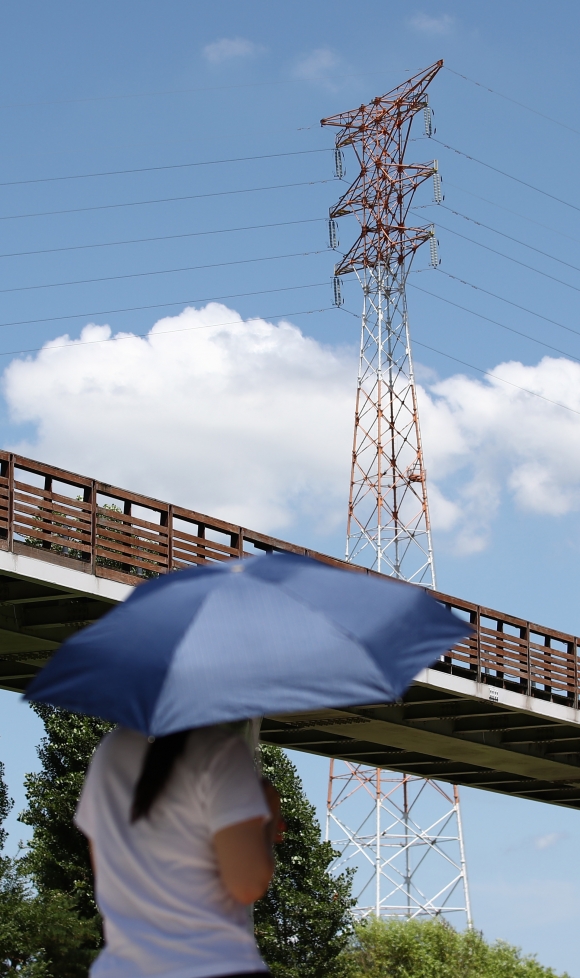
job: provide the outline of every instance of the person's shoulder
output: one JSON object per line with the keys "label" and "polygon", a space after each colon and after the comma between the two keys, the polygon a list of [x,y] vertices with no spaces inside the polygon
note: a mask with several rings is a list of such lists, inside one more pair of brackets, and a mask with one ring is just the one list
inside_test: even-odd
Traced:
{"label": "person's shoulder", "polygon": [[186,750],[187,761],[198,769],[209,769],[216,761],[229,757],[238,758],[242,755],[250,756],[249,748],[243,736],[224,725],[203,728],[192,730],[188,738]]}
{"label": "person's shoulder", "polygon": [[139,755],[143,753],[147,742],[145,736],[139,733],[122,727],[116,727],[102,739],[93,756],[92,766],[97,767],[102,764],[109,765],[118,759]]}

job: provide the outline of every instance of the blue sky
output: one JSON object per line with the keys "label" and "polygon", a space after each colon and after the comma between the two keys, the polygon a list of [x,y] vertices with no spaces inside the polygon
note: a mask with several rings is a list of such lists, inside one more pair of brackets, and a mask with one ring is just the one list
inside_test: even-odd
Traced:
{"label": "blue sky", "polygon": [[[418,255],[408,295],[433,517],[438,584],[441,590],[578,634],[577,557],[580,541],[580,325],[577,312],[580,275],[577,168],[580,128],[577,46],[580,12],[572,2],[446,3],[402,7],[391,2],[247,3],[66,3],[22,2],[4,8],[0,108],[4,144],[0,165],[0,421],[2,446],[342,555],[359,326],[354,318],[332,307],[330,279],[335,257],[327,248],[326,215],[344,187],[333,179],[332,135],[318,120],[379,95],[440,58],[446,63],[429,91],[437,133],[427,141],[419,120],[412,149],[419,161],[439,159],[445,205],[434,207],[429,186],[417,196],[418,219],[436,223],[441,267],[429,271],[427,253]],[[544,962],[579,975],[569,936],[571,917],[580,907],[577,815],[559,809],[465,791],[464,818],[476,924],[491,938],[502,937],[539,954]],[[4,693],[0,746],[18,802],[22,772],[32,768],[38,729],[25,709]],[[313,799],[323,804],[325,766],[308,759],[299,764]],[[355,283],[345,283],[346,307],[358,313],[361,300]],[[109,335],[147,333],[161,320],[154,338],[108,342]],[[80,340],[79,346],[25,353]],[[350,236],[347,222],[339,229],[343,246]]]}

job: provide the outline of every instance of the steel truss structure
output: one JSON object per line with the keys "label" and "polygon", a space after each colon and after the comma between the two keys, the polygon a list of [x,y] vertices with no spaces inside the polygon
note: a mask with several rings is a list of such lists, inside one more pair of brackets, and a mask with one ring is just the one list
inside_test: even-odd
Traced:
{"label": "steel truss structure", "polygon": [[355,272],[363,289],[363,310],[348,518],[346,559],[401,579],[434,587],[435,580],[426,486],[407,317],[406,282],[413,256],[422,243],[434,240],[433,226],[418,227],[406,224],[416,188],[437,173],[437,163],[412,164],[405,161],[413,119],[420,110],[428,111],[426,89],[443,65],[442,60],[385,95],[354,110],[323,119],[321,125],[339,127],[335,146],[339,167],[343,147],[352,146],[361,171],[330,213],[331,237],[334,219],[353,214],[361,226],[357,240],[335,267],[335,277]]}
{"label": "steel truss structure", "polygon": [[[331,760],[326,825],[326,837],[339,853],[332,869],[339,872],[350,866],[356,867],[356,915],[362,918],[373,915],[408,919],[427,916],[464,917],[467,926],[471,926],[471,914],[458,790],[456,786],[445,785],[415,776],[393,777],[380,770],[348,762]],[[427,811],[430,822],[425,829],[420,826]]]}
{"label": "steel truss structure", "polygon": [[[322,120],[322,125],[338,127],[335,150],[337,176],[344,176],[342,149],[351,145],[359,164],[359,174],[330,212],[329,234],[331,247],[337,247],[336,219],[352,214],[359,222],[359,236],[335,267],[334,292],[336,304],[342,304],[340,277],[354,271],[363,289],[363,307],[347,530],[346,559],[394,577],[432,588],[436,587],[427,494],[407,313],[406,284],[412,260],[418,248],[429,240],[431,264],[438,265],[434,226],[413,226],[407,222],[414,195],[419,186],[433,176],[435,202],[442,200],[437,161],[416,164],[405,161],[413,119],[423,110],[426,135],[431,135],[431,116],[426,90],[444,63],[440,61],[370,104]],[[470,927],[471,920],[458,791],[415,776],[387,776],[382,770],[342,761],[330,761],[326,833],[340,853],[334,869],[356,865],[358,914],[412,918],[421,915],[464,914]]]}

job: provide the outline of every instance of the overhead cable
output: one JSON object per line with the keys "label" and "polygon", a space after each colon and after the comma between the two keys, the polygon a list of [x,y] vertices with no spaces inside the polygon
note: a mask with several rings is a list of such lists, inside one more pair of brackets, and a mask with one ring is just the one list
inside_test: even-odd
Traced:
{"label": "overhead cable", "polygon": [[477,163],[503,176],[524,186],[577,211],[580,211],[580,207],[571,203],[525,181],[490,164],[476,158],[439,140],[434,136],[430,139],[447,149],[469,160]]}
{"label": "overhead cable", "polygon": [[[547,397],[537,392],[523,387],[505,379],[498,375],[449,354],[443,351],[416,340],[413,340],[413,345],[421,346],[429,350],[491,378],[533,396],[580,416],[580,411],[572,408],[567,405]],[[356,318],[361,319],[359,315],[342,306],[333,308],[339,308],[343,311]]]}
{"label": "overhead cable", "polygon": [[456,216],[505,238],[521,246],[526,248],[576,271],[580,271],[580,267],[567,262],[531,245],[481,222],[473,218],[451,208],[442,203],[437,206],[448,211]]}
{"label": "overhead cable", "polygon": [[[271,80],[263,82],[245,83],[238,83],[231,85],[206,86],[173,90],[162,90],[155,92],[129,93],[116,95],[94,96],[55,100],[45,100],[26,102],[0,104],[0,109],[72,104],[92,102],[110,101],[139,98],[159,97],[168,95],[191,94],[211,91],[215,91],[284,85],[300,84],[304,81],[299,78],[289,78],[287,79]],[[390,68],[382,68],[378,71],[353,74],[342,75],[342,78],[353,78],[368,77],[376,74],[395,73],[400,74],[412,69]]]}
{"label": "overhead cable", "polygon": [[411,285],[411,287],[428,295],[438,299],[461,310],[529,340],[537,344],[560,354],[570,359],[580,362],[580,358],[568,352],[555,347],[524,332],[516,329],[462,305],[416,285]]}
{"label": "overhead cable", "polygon": [[120,175],[200,167],[221,164],[270,159],[302,155],[309,155],[331,151],[326,148],[306,150],[232,158],[227,158],[178,164],[164,165],[108,171],[101,171],[88,173],[48,177],[35,178],[23,180],[0,182],[0,187],[16,186],[43,183],[57,182]]}
{"label": "overhead cable", "polygon": [[281,185],[277,185],[207,193],[167,198],[154,199],[122,203],[101,205],[52,211],[10,215],[0,215],[1,221],[29,218],[95,211],[170,202],[178,202],[188,200],[216,197],[283,189],[324,184],[335,181],[335,177],[331,178],[312,181],[307,181]]}
{"label": "overhead cable", "polygon": [[290,286],[272,289],[197,298],[120,308],[85,312],[77,314],[68,314],[37,319],[0,323],[0,328],[25,325],[35,325],[44,323],[55,322],[98,316],[163,308],[174,306],[187,306],[194,303],[212,302],[241,297],[250,297],[288,291],[292,291],[322,287],[327,287],[330,283],[326,282],[295,286]]}
{"label": "overhead cable", "polygon": [[327,248],[314,251],[273,256],[266,256],[258,258],[250,258],[231,261],[184,267],[118,275],[82,280],[15,287],[0,289],[0,294],[72,286],[82,284],[90,284],[108,281],[114,281],[132,278],[153,276],[222,267],[299,257],[303,257],[321,254],[328,250]]}
{"label": "overhead cable", "polygon": [[476,371],[486,376],[517,389],[528,394],[541,399],[570,412],[580,416],[580,411],[574,409],[563,403],[547,397],[537,392],[523,387],[505,379],[498,375],[458,358],[438,349],[421,342],[414,340],[414,344],[418,345]]}
{"label": "overhead cable", "polygon": [[507,95],[489,87],[451,68],[447,65],[444,65],[445,70],[492,94],[516,105],[567,130],[580,136],[580,131],[559,120],[552,117]]}
{"label": "overhead cable", "polygon": [[[238,319],[234,321],[205,324],[200,326],[188,327],[172,330],[163,330],[153,334],[156,338],[171,334],[234,325],[243,326],[254,320],[262,320],[282,319],[331,311],[335,306],[316,309],[270,314],[266,316],[250,317],[246,320]],[[13,351],[0,352],[0,357],[15,356],[32,353],[44,352],[82,346],[101,345],[107,343],[128,341],[140,338],[146,338],[151,334],[151,330],[144,333],[133,333],[128,335],[116,336],[101,340],[74,340],[68,343],[45,345],[39,348],[32,348]]]}
{"label": "overhead cable", "polygon": [[490,296],[513,307],[532,315],[544,321],[557,326],[563,329],[580,336],[580,331],[543,315],[534,310],[522,306],[506,298],[465,280],[439,267],[437,272],[470,288]]}
{"label": "overhead cable", "polygon": [[129,245],[140,243],[148,243],[186,238],[219,234],[297,225],[326,222],[326,218],[312,218],[285,222],[278,222],[259,225],[228,228],[143,238],[132,239],[110,242],[75,245],[62,247],[22,252],[0,253],[0,258],[22,257],[63,252]]}
{"label": "overhead cable", "polygon": [[[510,214],[551,232],[566,238],[580,244],[580,239],[570,235],[560,230],[544,224],[530,217],[496,202],[477,194],[451,182],[446,179],[446,186],[452,187],[476,199],[491,205]],[[436,205],[433,203],[427,206],[432,207]]]}
{"label": "overhead cable", "polygon": [[580,288],[557,278],[530,265],[503,253],[456,231],[445,226],[438,222],[437,227],[447,231],[456,236],[468,241],[505,259],[517,264],[557,283],[565,286],[575,291],[580,291]]}

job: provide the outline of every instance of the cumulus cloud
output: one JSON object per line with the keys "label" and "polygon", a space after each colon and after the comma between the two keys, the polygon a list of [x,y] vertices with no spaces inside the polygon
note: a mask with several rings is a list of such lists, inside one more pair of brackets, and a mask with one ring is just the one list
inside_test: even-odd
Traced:
{"label": "cumulus cloud", "polygon": [[203,54],[205,58],[209,63],[217,65],[229,61],[247,58],[255,56],[263,51],[263,47],[247,39],[239,37],[233,38],[223,38],[209,44],[203,48]]}
{"label": "cumulus cloud", "polygon": [[[21,453],[267,532],[291,534],[293,528],[312,521],[320,532],[344,524],[349,475],[356,369],[356,352],[321,345],[288,322],[247,321],[221,304],[211,303],[202,309],[185,309],[180,315],[160,320],[144,338],[117,333],[118,342],[102,342],[112,337],[109,326],[86,325],[78,342],[59,337],[30,359],[13,361],[4,373],[4,395],[12,420],[32,427],[34,434],[13,447]],[[440,381],[425,372],[418,393],[433,528],[447,536],[458,553],[470,554],[486,547],[501,505],[507,500],[529,515],[557,518],[580,509],[580,365],[567,359],[546,357],[537,364],[501,363],[482,381],[459,374]],[[521,388],[539,393],[544,399],[534,397]],[[551,402],[569,405],[571,412]]]}
{"label": "cumulus cloud", "polygon": [[159,320],[144,339],[119,333],[117,342],[101,342],[112,336],[109,326],[87,325],[72,346],[67,336],[53,340],[33,359],[13,361],[4,374],[4,392],[13,421],[33,424],[36,435],[15,448],[24,454],[266,532],[279,532],[304,520],[315,520],[320,531],[345,521],[356,363],[353,351],[326,348],[286,321],[277,325],[258,319],[247,321],[221,304],[212,303],[199,310],[187,308],[180,315]]}
{"label": "cumulus cloud", "polygon": [[445,35],[451,33],[455,23],[455,18],[447,14],[443,14],[436,16],[429,15],[421,12],[413,16],[409,22],[410,26],[421,32],[433,35]]}
{"label": "cumulus cloud", "polygon": [[336,82],[341,64],[341,60],[337,54],[327,47],[321,47],[314,50],[299,60],[294,69],[294,74],[297,78],[332,89],[336,89]]}
{"label": "cumulus cloud", "polygon": [[[510,497],[520,510],[536,515],[561,516],[580,509],[580,412],[580,388],[580,365],[564,358],[545,357],[536,366],[525,366],[517,362],[500,364],[482,381],[458,374],[438,383],[424,384],[418,391],[431,500],[435,526],[452,532],[459,550],[465,552],[481,550],[487,545],[490,529],[503,498]],[[532,397],[521,388],[540,394],[540,398]],[[570,411],[553,402],[566,405]]]}

